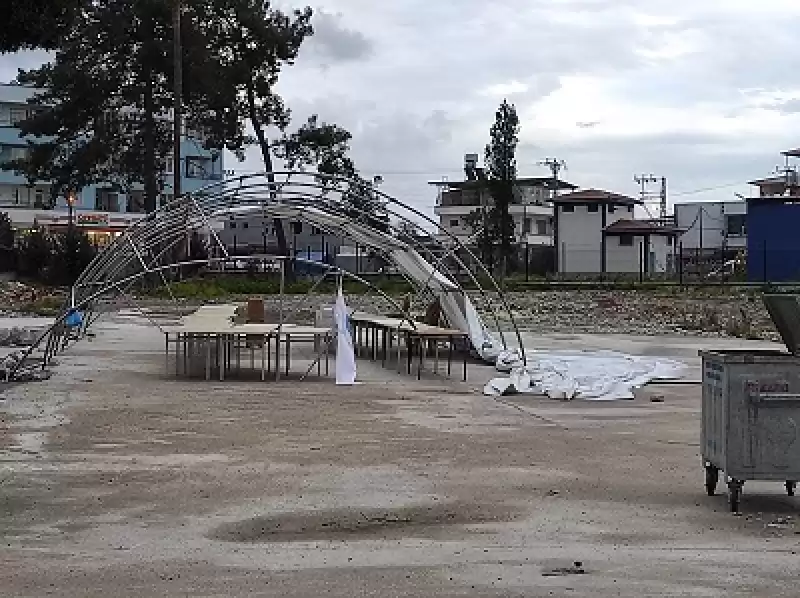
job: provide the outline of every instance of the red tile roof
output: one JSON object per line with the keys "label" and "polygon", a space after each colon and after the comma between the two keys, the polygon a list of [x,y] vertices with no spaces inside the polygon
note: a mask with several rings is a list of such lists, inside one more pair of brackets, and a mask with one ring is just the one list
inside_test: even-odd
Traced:
{"label": "red tile roof", "polygon": [[587,189],[559,196],[552,200],[556,203],[576,203],[593,202],[632,205],[639,205],[643,203],[641,200],[635,199],[630,197],[607,191],[594,189]]}

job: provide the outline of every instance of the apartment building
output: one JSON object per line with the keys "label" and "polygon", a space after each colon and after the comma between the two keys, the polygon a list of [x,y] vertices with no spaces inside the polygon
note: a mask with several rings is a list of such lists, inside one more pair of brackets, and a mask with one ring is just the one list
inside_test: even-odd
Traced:
{"label": "apartment building", "polygon": [[[145,215],[143,190],[135,189],[125,194],[103,183],[81,189],[75,197],[73,223],[85,230],[96,244],[104,245]],[[69,226],[70,212],[65,198],[59,197],[52,203],[49,181],[38,181],[32,185],[23,177],[11,171],[0,170],[0,211],[7,213],[16,228],[23,229],[39,226],[56,231]],[[29,141],[36,142],[35,138],[27,139],[20,136],[19,123],[27,118],[36,107],[28,103],[37,90],[32,88],[13,84],[0,84],[0,163],[26,157]],[[182,140],[181,186],[184,192],[195,191],[223,178],[223,152],[216,150],[206,150],[198,133],[188,131]],[[171,157],[166,157],[161,203],[171,200],[171,192],[175,166]]]}
{"label": "apartment building", "polygon": [[[443,231],[438,236],[440,241],[446,245],[452,240],[451,235],[464,245],[474,245],[475,227],[472,222],[480,219],[482,212],[490,210],[494,203],[482,170],[477,166],[478,154],[466,154],[465,159],[465,181],[435,181],[428,183],[437,189],[436,204],[434,210]],[[515,235],[520,245],[537,246],[553,246],[553,211],[552,198],[562,191],[572,191],[578,187],[565,181],[551,177],[520,177],[515,180],[515,200],[508,210],[514,221]]]}

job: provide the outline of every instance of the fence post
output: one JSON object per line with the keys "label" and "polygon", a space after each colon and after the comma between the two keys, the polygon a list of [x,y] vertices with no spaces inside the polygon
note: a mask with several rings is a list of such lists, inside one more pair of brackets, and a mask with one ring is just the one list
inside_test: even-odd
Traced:
{"label": "fence post", "polygon": [[525,278],[526,282],[529,281],[529,246],[526,239],[525,248]]}
{"label": "fence post", "polygon": [[639,247],[639,280],[640,284],[643,283],[644,275],[644,243],[640,240]]}

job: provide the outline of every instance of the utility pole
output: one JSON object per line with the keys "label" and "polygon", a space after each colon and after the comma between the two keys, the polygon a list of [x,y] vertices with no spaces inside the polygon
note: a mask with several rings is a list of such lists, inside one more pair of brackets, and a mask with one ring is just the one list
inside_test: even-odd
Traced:
{"label": "utility pole", "polygon": [[174,93],[173,152],[174,167],[173,180],[173,195],[176,200],[181,193],[181,176],[182,172],[181,149],[182,109],[183,79],[182,56],[181,21],[182,4],[181,0],[173,0],[173,23]]}
{"label": "utility pole", "polygon": [[662,176],[661,181],[661,190],[660,217],[665,224],[668,216],[667,211],[668,211],[667,200],[667,178]]}
{"label": "utility pole", "polygon": [[[666,206],[664,202],[666,201],[666,177],[659,178],[652,174],[634,175],[634,182],[640,185],[640,199],[644,204],[651,203],[657,200],[662,204],[662,213],[660,214],[662,219],[666,218]],[[655,184],[661,182],[661,190],[657,192],[650,189],[650,184]]]}
{"label": "utility pole", "polygon": [[[181,151],[182,114],[183,77],[181,28],[182,20],[182,0],[173,0],[173,52],[174,82],[174,95],[173,150],[173,199],[177,201],[182,192],[181,178],[183,169]],[[184,227],[186,231],[186,237],[183,249],[184,254],[183,258],[188,262],[190,254],[190,234],[188,227],[189,205],[185,205]]]}

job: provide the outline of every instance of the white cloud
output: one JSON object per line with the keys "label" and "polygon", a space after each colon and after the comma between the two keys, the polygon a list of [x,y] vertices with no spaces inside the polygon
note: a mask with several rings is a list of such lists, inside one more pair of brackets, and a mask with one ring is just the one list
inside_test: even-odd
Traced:
{"label": "white cloud", "polygon": [[[779,151],[800,144],[800,73],[794,58],[800,54],[800,1],[791,0],[417,0],[380,3],[373,0],[322,0],[317,7],[317,36],[282,78],[279,88],[300,117],[315,110],[323,120],[341,123],[353,132],[353,155],[368,174],[385,174],[384,190],[428,210],[435,199],[427,180],[460,177],[464,152],[482,152],[499,101],[506,96],[517,105],[521,120],[520,173],[544,173],[536,163],[545,156],[556,156],[569,162],[568,178],[583,186],[602,186],[621,193],[635,193],[634,172],[651,172],[669,177],[670,190],[676,192],[740,183],[769,172],[780,160]],[[8,56],[0,59],[0,77],[10,78],[15,73]],[[707,193],[707,197],[730,197],[735,185]],[[251,156],[244,168],[257,168],[257,156]]]}
{"label": "white cloud", "polygon": [[511,96],[525,93],[530,90],[530,85],[514,80],[507,83],[491,85],[480,92],[484,95],[497,98],[507,98]]}

